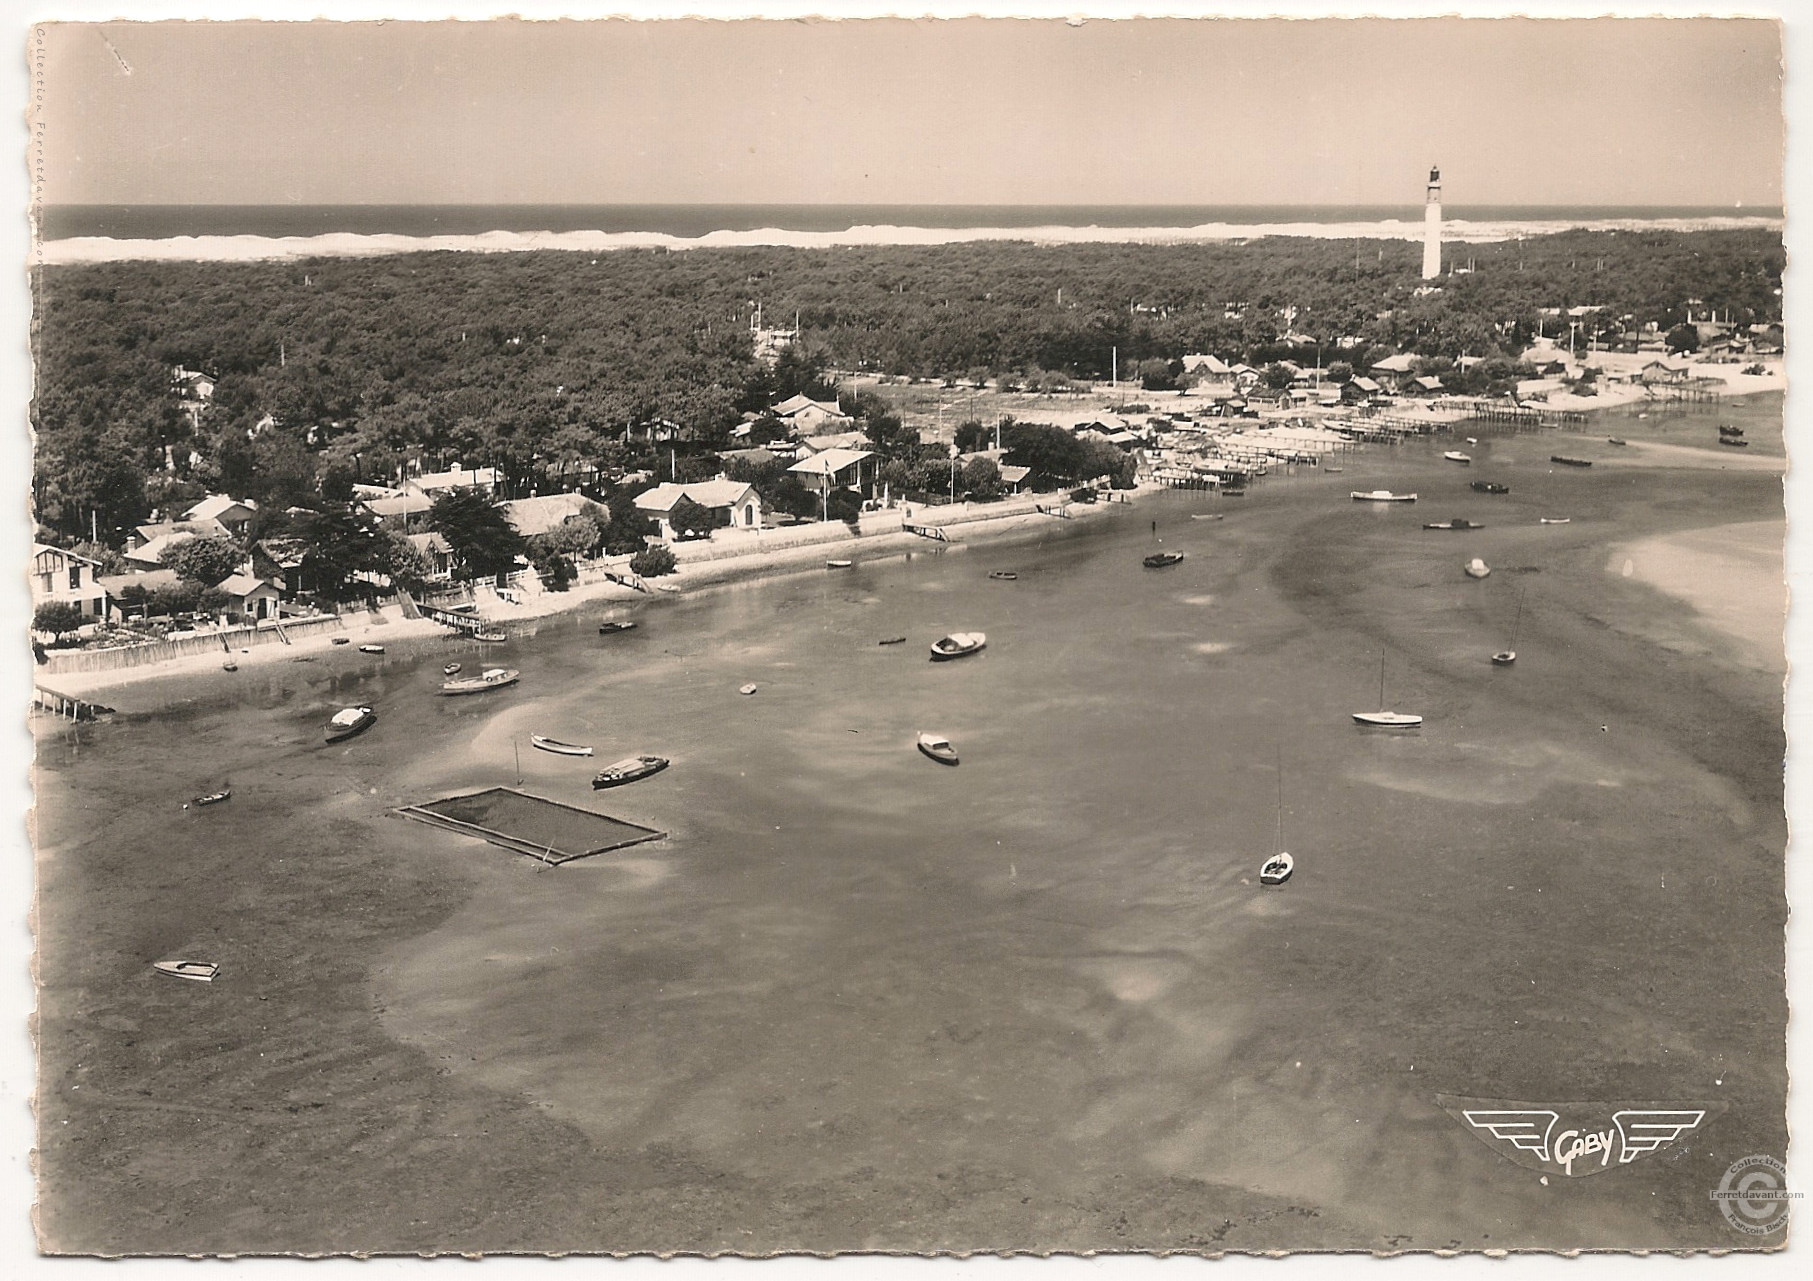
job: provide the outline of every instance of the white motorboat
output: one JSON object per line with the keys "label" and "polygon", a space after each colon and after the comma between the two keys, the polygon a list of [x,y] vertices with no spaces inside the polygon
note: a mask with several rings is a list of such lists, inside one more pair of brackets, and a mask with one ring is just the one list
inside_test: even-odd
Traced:
{"label": "white motorboat", "polygon": [[759,686],[754,683],[748,683],[739,687],[739,694],[744,695],[752,695],[757,693]]}
{"label": "white motorboat", "polygon": [[333,715],[325,728],[326,742],[339,742],[362,732],[375,722],[375,710],[369,706],[357,706],[343,709]]}
{"label": "white motorboat", "polygon": [[1350,498],[1355,501],[1378,502],[1414,502],[1418,499],[1416,493],[1398,494],[1388,490],[1381,489],[1370,491],[1350,491]]}
{"label": "white motorboat", "polygon": [[1463,452],[1459,451],[1447,451],[1442,455],[1444,459],[1466,465],[1470,464],[1472,460],[1470,456]]}
{"label": "white motorboat", "polygon": [[201,982],[211,982],[218,975],[220,967],[217,963],[194,960],[168,960],[153,962],[151,967],[158,972],[177,978]]}
{"label": "white motorboat", "polygon": [[943,736],[929,733],[920,733],[917,739],[918,750],[929,758],[942,764],[954,766],[959,763],[958,755],[948,739]]}
{"label": "white motorboat", "polygon": [[385,646],[373,643],[362,644],[358,647],[360,652],[370,654],[385,654]]}
{"label": "white motorboat", "polygon": [[594,747],[569,743],[543,736],[531,734],[531,743],[535,748],[555,754],[578,757],[591,757],[594,753]]}
{"label": "white motorboat", "polygon": [[489,668],[476,677],[451,678],[444,681],[441,688],[442,695],[462,695],[478,693],[515,684],[521,675],[517,669]]}
{"label": "white motorboat", "polygon": [[1571,518],[1545,518],[1539,518],[1539,524],[1548,525],[1564,525],[1570,523]]}
{"label": "white motorboat", "polygon": [[978,652],[986,646],[986,634],[979,632],[961,632],[948,635],[933,643],[930,648],[931,661],[946,661]]}
{"label": "white motorboat", "polygon": [[1491,572],[1490,568],[1481,558],[1475,557],[1464,566],[1464,572],[1470,577],[1476,579],[1482,579],[1488,576]]}

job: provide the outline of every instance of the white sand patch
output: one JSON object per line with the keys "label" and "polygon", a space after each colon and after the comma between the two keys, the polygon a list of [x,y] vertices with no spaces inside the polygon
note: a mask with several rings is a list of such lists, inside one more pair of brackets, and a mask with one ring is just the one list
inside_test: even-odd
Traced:
{"label": "white sand patch", "polygon": [[1194,653],[1209,655],[1224,653],[1233,648],[1231,644],[1225,642],[1203,641],[1190,646]]}
{"label": "white sand patch", "polygon": [[1733,640],[1745,662],[1767,671],[1785,671],[1784,635],[1788,601],[1784,575],[1784,525],[1773,520],[1712,527],[1652,538],[1613,550],[1612,560],[1619,570],[1688,604],[1703,623]]}

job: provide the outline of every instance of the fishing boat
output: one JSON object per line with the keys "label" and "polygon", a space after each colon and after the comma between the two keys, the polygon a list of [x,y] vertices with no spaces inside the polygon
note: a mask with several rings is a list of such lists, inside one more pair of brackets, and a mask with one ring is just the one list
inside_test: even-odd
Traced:
{"label": "fishing boat", "polygon": [[1472,460],[1470,456],[1463,452],[1459,451],[1445,451],[1442,456],[1446,460],[1459,463],[1465,465],[1470,465]]}
{"label": "fishing boat", "polygon": [[1483,525],[1473,523],[1466,519],[1457,517],[1445,522],[1424,523],[1422,527],[1426,530],[1474,530],[1484,528]]}
{"label": "fishing boat", "polygon": [[1544,517],[1539,519],[1539,524],[1546,525],[1564,525],[1571,522],[1571,518],[1548,518]]}
{"label": "fishing boat", "polygon": [[956,766],[959,762],[959,756],[948,739],[940,735],[921,733],[917,739],[918,750],[930,759],[945,765]]}
{"label": "fishing boat", "polygon": [[443,672],[444,676],[451,677],[458,675],[462,670],[462,664],[458,662],[447,663],[443,668]]}
{"label": "fishing boat", "polygon": [[1260,870],[1260,882],[1265,885],[1280,885],[1289,879],[1294,870],[1294,860],[1288,852],[1280,852],[1265,860]]}
{"label": "fishing boat", "polygon": [[224,789],[217,792],[195,797],[192,803],[197,806],[208,806],[225,802],[231,798],[232,794],[231,789]]}
{"label": "fishing boat", "polygon": [[1420,726],[1423,721],[1423,716],[1385,710],[1385,669],[1386,655],[1382,650],[1380,672],[1380,712],[1357,712],[1352,714],[1354,721],[1365,726],[1391,728],[1406,728]]}
{"label": "fishing boat", "polygon": [[1414,502],[1418,499],[1416,494],[1398,494],[1388,490],[1381,489],[1370,491],[1350,491],[1350,498],[1355,501],[1376,502]]}
{"label": "fishing boat", "polygon": [[846,559],[831,559],[826,561],[826,569],[846,569],[852,567],[853,561]]}
{"label": "fishing boat", "polygon": [[946,661],[976,653],[986,646],[986,635],[980,632],[962,632],[948,635],[933,643],[930,648],[931,661]]}
{"label": "fishing boat", "polygon": [[1482,559],[1475,557],[1464,566],[1464,571],[1470,578],[1482,579],[1490,575],[1491,569]]}
{"label": "fishing boat", "polygon": [[1607,437],[1607,443],[1614,446],[1626,446],[1628,442],[1624,439],[1615,437]]}
{"label": "fishing boat", "polygon": [[904,644],[907,638],[903,636],[884,638],[878,641],[879,645],[886,646]]}
{"label": "fishing boat", "polygon": [[664,770],[670,763],[667,758],[645,754],[625,758],[608,766],[592,779],[593,789],[602,789],[631,783]]}
{"label": "fishing boat", "polygon": [[756,693],[759,687],[754,683],[748,683],[739,687],[739,694],[744,695],[752,695]]}
{"label": "fishing boat", "polygon": [[598,626],[598,635],[612,635],[636,629],[639,624],[634,621],[608,621]]}
{"label": "fishing boat", "polygon": [[367,644],[363,644],[358,647],[361,652],[369,654],[385,654],[385,646],[373,643]]}
{"label": "fishing boat", "polygon": [[1587,468],[1593,465],[1591,460],[1582,459],[1561,455],[1551,455],[1550,461],[1557,464],[1581,468]]}
{"label": "fishing boat", "polygon": [[369,706],[356,706],[343,709],[332,717],[325,728],[326,741],[331,743],[347,739],[362,732],[375,722],[375,710]]}
{"label": "fishing boat", "polygon": [[1166,551],[1149,555],[1144,558],[1142,563],[1147,568],[1162,568],[1177,564],[1184,558],[1184,553],[1176,551]]}
{"label": "fishing boat", "polygon": [[1720,436],[1740,438],[1746,434],[1744,428],[1728,425],[1721,425],[1718,429]]}
{"label": "fishing boat", "polygon": [[1013,571],[993,571],[988,576],[990,579],[1000,581],[1012,581],[1017,580],[1018,576],[1017,572]]}
{"label": "fishing boat", "polygon": [[1745,439],[1726,436],[1720,436],[1718,442],[1720,445],[1740,448],[1748,446],[1749,442]]}
{"label": "fishing boat", "polygon": [[1217,521],[1225,519],[1225,515],[1221,513],[1198,513],[1191,516],[1191,520],[1202,521]]}
{"label": "fishing boat", "polygon": [[1508,494],[1510,490],[1508,485],[1496,482],[1476,481],[1470,483],[1470,489],[1476,492],[1491,494]]}
{"label": "fishing boat", "polygon": [[530,740],[533,747],[554,754],[577,757],[591,757],[594,753],[594,747],[569,743],[543,736],[532,734]]}
{"label": "fishing boat", "polygon": [[1494,665],[1507,666],[1514,664],[1517,656],[1515,646],[1518,627],[1520,623],[1524,594],[1520,592],[1517,609],[1511,634],[1511,641],[1507,649],[1493,653],[1490,660]]}
{"label": "fishing boat", "polygon": [[442,695],[462,695],[479,693],[515,684],[521,675],[517,669],[497,668],[487,668],[477,677],[451,678],[443,682],[441,689]]}
{"label": "fishing boat", "polygon": [[157,972],[177,978],[200,982],[211,982],[217,977],[220,968],[217,963],[194,960],[167,960],[152,963],[152,968]]}
{"label": "fishing boat", "polygon": [[503,643],[509,640],[508,634],[502,631],[481,630],[473,633],[473,639],[486,643]]}

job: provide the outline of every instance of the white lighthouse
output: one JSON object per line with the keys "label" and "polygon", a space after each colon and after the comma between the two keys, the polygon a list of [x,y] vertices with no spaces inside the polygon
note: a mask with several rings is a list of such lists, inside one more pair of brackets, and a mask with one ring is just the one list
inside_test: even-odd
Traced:
{"label": "white lighthouse", "polygon": [[1432,165],[1426,193],[1425,236],[1422,269],[1422,278],[1427,280],[1439,277],[1441,266],[1441,190],[1439,168]]}

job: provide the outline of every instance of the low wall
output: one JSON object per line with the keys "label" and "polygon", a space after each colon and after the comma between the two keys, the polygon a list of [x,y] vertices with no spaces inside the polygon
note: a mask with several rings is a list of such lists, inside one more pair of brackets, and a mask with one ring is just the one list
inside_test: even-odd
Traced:
{"label": "low wall", "polygon": [[[46,662],[36,667],[40,675],[82,674],[131,668],[199,653],[228,653],[261,645],[285,643],[276,624],[267,624],[254,628],[238,628],[174,639],[104,649],[48,651]],[[345,629],[345,620],[339,615],[323,615],[309,618],[285,620],[280,627],[291,639]]]}

